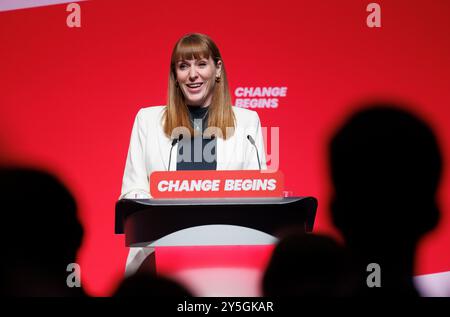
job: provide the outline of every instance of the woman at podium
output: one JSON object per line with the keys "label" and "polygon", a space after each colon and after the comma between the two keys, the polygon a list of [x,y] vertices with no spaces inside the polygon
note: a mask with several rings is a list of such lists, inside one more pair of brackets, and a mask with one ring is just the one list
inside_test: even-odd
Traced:
{"label": "woman at podium", "polygon": [[149,175],[154,171],[197,170],[254,170],[267,168],[260,121],[257,112],[232,106],[224,62],[217,46],[207,35],[194,33],[183,36],[178,40],[172,52],[170,65],[167,104],[163,106],[154,106],[140,109],[134,121],[124,174],[120,198],[151,198],[149,191]]}
{"label": "woman at podium", "polygon": [[[124,173],[120,198],[151,198],[150,192],[149,175],[154,171],[197,170],[248,170],[267,169],[260,121],[257,112],[232,106],[225,65],[217,46],[209,37],[203,34],[193,33],[184,36],[178,40],[172,52],[169,74],[167,105],[149,107],[140,109],[134,121]],[[131,247],[126,264],[126,275],[130,275],[137,271],[146,258],[150,259],[154,249],[150,244],[143,248]]]}

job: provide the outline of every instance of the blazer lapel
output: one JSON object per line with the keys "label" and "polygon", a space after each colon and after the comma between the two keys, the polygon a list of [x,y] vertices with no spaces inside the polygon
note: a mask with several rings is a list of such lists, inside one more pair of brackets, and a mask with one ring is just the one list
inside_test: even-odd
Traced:
{"label": "blazer lapel", "polygon": [[[157,139],[158,139],[160,156],[162,161],[162,165],[163,165],[165,171],[168,171],[169,164],[169,160],[170,152],[171,156],[170,168],[171,172],[176,170],[176,165],[178,149],[178,142],[175,146],[174,145],[171,153],[171,144],[173,142],[168,138],[166,137],[164,133],[160,133],[160,134]],[[162,131],[162,128],[159,130]]]}
{"label": "blazer lapel", "polygon": [[217,170],[227,170],[233,158],[236,153],[236,146],[237,144],[235,135],[232,136],[232,137],[227,140],[225,140],[222,138],[218,138],[217,141]]}

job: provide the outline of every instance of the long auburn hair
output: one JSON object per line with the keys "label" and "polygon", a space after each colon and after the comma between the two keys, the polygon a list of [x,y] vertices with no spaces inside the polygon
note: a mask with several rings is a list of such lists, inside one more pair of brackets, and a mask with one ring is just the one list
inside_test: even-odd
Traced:
{"label": "long auburn hair", "polygon": [[189,111],[186,104],[184,96],[180,88],[176,84],[176,64],[179,60],[183,60],[206,58],[207,60],[211,56],[216,66],[219,59],[222,63],[220,81],[215,83],[213,90],[212,100],[208,112],[207,127],[216,127],[219,131],[209,133],[227,140],[234,133],[235,123],[235,117],[233,112],[227,77],[224,64],[221,55],[217,46],[208,35],[197,33],[191,33],[184,36],[177,41],[171,55],[170,70],[168,88],[167,106],[163,116],[163,128],[166,135],[171,139],[174,129],[182,127],[187,128],[190,132],[191,136],[195,135],[189,116]]}

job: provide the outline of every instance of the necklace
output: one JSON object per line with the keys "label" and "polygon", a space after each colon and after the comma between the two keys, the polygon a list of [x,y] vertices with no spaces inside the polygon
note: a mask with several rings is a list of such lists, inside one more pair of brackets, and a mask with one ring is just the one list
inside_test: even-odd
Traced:
{"label": "necklace", "polygon": [[208,111],[206,111],[206,112],[201,118],[197,118],[193,119],[191,113],[190,115],[190,119],[192,124],[195,131],[200,132],[203,121],[207,115],[208,113]]}

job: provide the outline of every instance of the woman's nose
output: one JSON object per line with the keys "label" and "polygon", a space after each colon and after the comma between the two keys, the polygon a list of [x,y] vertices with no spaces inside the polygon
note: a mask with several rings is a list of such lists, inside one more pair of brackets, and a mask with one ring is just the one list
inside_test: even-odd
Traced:
{"label": "woman's nose", "polygon": [[189,77],[192,81],[192,79],[196,79],[198,75],[197,72],[196,67],[194,66],[190,68],[189,73]]}

